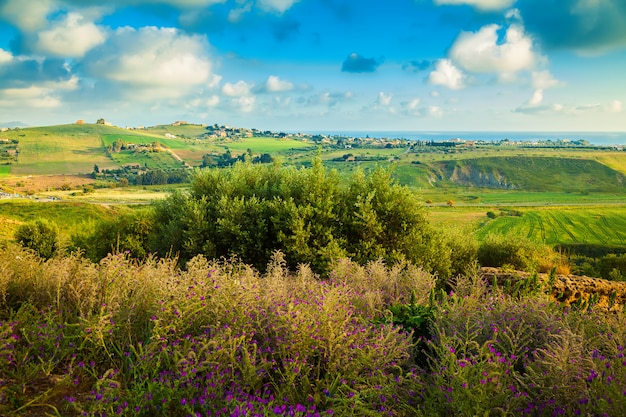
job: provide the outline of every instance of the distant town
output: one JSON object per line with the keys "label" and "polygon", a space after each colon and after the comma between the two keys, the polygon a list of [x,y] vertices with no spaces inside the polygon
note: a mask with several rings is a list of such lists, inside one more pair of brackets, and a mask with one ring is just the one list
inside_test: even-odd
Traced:
{"label": "distant town", "polygon": [[[342,134],[315,134],[299,132],[286,132],[237,127],[215,124],[200,124],[183,121],[176,121],[168,125],[159,126],[198,126],[206,129],[206,133],[200,136],[188,137],[184,135],[175,135],[167,132],[163,136],[171,140],[176,138],[202,140],[206,139],[215,140],[233,140],[256,137],[291,138],[305,142],[312,142],[317,144],[343,147],[347,149],[363,147],[429,147],[452,148],[466,148],[492,146],[515,147],[558,148],[567,147],[624,150],[625,145],[595,145],[584,139],[571,140],[566,138],[559,139],[513,140],[506,138],[494,140],[470,140],[457,137],[420,140],[397,137],[353,136]],[[13,127],[0,127],[0,132],[23,129],[25,125],[19,122],[11,122]],[[140,125],[131,127],[121,127],[128,130],[147,130],[157,126],[148,127]],[[120,127],[100,117],[95,123],[108,126]],[[74,123],[80,125],[87,123],[83,120],[78,120]],[[0,137],[0,143],[9,141]]]}

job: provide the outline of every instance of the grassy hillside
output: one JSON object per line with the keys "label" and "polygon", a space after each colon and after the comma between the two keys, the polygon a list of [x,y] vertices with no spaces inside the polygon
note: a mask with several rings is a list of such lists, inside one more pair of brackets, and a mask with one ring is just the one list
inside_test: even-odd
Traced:
{"label": "grassy hillside", "polygon": [[490,233],[521,235],[537,242],[542,242],[550,245],[563,244],[588,244],[609,246],[618,245],[626,245],[626,206],[618,207],[557,207],[533,209],[523,209],[515,210],[519,215],[504,215],[488,221],[484,218],[482,226],[476,231],[476,235],[480,240]]}
{"label": "grassy hillside", "polygon": [[86,203],[62,202],[36,202],[22,199],[18,200],[0,200],[0,240],[12,240],[15,232],[20,225],[38,219],[46,219],[58,225],[62,236],[66,238],[86,228],[91,227],[96,221],[113,219],[119,212],[130,210],[129,208],[121,206],[112,207],[108,206]]}
{"label": "grassy hillside", "polygon": [[442,181],[449,181],[460,186],[476,186],[489,188],[518,189],[531,191],[558,192],[624,192],[624,174],[594,160],[584,159],[557,158],[518,156],[516,157],[494,157],[448,161],[436,163],[430,165]]}

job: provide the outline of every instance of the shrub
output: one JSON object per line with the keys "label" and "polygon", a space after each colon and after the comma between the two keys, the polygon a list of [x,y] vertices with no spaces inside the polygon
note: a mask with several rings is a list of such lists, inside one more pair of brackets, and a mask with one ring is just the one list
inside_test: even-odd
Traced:
{"label": "shrub", "polygon": [[23,246],[33,250],[40,256],[45,259],[51,258],[56,254],[59,249],[59,242],[58,229],[56,225],[44,219],[39,219],[34,221],[20,226],[15,233],[15,240]]}
{"label": "shrub", "polygon": [[547,257],[551,257],[551,251],[548,247],[535,243],[524,237],[515,235],[507,235],[489,234],[480,245],[478,249],[478,262],[483,266],[497,267],[510,266],[518,270],[537,271],[543,260]]}
{"label": "shrub", "polygon": [[111,253],[128,252],[132,257],[139,258],[145,258],[150,252],[149,238],[153,227],[153,215],[151,210],[142,210],[121,214],[116,218],[112,220],[100,222],[94,229],[95,230],[72,236],[72,244],[76,247],[84,251],[85,256],[95,262],[97,262]]}
{"label": "shrub", "polygon": [[190,194],[176,193],[164,201],[155,204],[156,211],[153,249],[162,254],[173,250],[184,262],[199,254],[212,258],[236,256],[262,271],[275,250],[282,250],[292,270],[299,264],[310,264],[315,272],[327,274],[334,258],[349,257],[362,264],[381,258],[388,264],[408,261],[446,278],[451,273],[450,253],[442,236],[431,228],[415,195],[406,188],[395,184],[388,170],[379,169],[368,175],[358,171],[342,187],[336,171],[327,171],[318,158],[311,168],[282,167],[278,164],[256,165],[249,163],[238,163],[227,169],[208,169],[196,171]]}

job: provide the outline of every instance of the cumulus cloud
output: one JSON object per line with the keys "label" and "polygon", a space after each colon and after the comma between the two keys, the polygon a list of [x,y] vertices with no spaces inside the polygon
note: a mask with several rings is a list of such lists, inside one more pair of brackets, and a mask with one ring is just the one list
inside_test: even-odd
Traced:
{"label": "cumulus cloud", "polygon": [[376,59],[372,58],[366,58],[356,53],[351,53],[342,64],[342,72],[357,73],[374,72],[380,64]]}
{"label": "cumulus cloud", "polygon": [[256,96],[244,96],[242,97],[238,97],[231,100],[231,103],[234,104],[235,108],[239,111],[243,113],[249,113],[253,111],[255,107],[256,101]]}
{"label": "cumulus cloud", "polygon": [[430,73],[428,79],[429,83],[435,85],[441,85],[453,90],[458,90],[464,88],[465,75],[448,59],[441,59],[436,62],[435,70]]}
{"label": "cumulus cloud", "polygon": [[438,106],[430,105],[432,106],[428,106],[427,111],[428,116],[438,118],[442,117],[444,114],[444,112],[442,108]]}
{"label": "cumulus cloud", "polygon": [[242,80],[241,80],[236,83],[225,83],[222,89],[222,93],[227,96],[232,97],[241,97],[250,95],[251,90],[253,86],[249,84]]}
{"label": "cumulus cloud", "polygon": [[558,2],[541,0],[523,0],[516,5],[524,19],[525,28],[540,40],[543,47],[550,49],[568,49],[586,53],[596,54],[613,49],[626,47],[626,3],[622,0],[559,0]]}
{"label": "cumulus cloud", "polygon": [[51,29],[40,32],[38,36],[37,49],[42,52],[57,56],[72,57],[81,57],[88,51],[94,47],[105,42],[106,39],[104,31],[96,26],[93,22],[85,21],[82,15],[75,13],[70,13],[62,20],[56,23]]}
{"label": "cumulus cloud", "polygon": [[184,95],[191,87],[208,85],[215,80],[211,73],[211,62],[207,53],[208,43],[204,37],[196,35],[186,35],[175,29],[148,27],[137,29],[125,27],[116,30],[105,44],[92,50],[88,55],[85,65],[88,74],[122,84],[126,87],[144,89],[146,93],[152,89],[158,96],[177,97]]}
{"label": "cumulus cloud", "polygon": [[517,0],[435,0],[435,4],[440,5],[469,5],[478,9],[487,11],[496,10],[502,10],[511,7]]}
{"label": "cumulus cloud", "polygon": [[70,91],[76,90],[78,85],[78,78],[74,76],[67,80],[59,81],[49,81],[38,84],[33,84],[19,88],[12,88],[0,89],[0,107],[9,107],[14,108],[17,104],[24,108],[48,109],[61,107],[63,103],[60,97],[60,93]]}
{"label": "cumulus cloud", "polygon": [[528,103],[528,106],[537,106],[541,104],[543,100],[544,95],[544,90],[550,88],[557,86],[561,84],[558,80],[556,80],[550,72],[546,70],[542,71],[538,71],[532,72],[532,87],[535,89],[532,96]]}
{"label": "cumulus cloud", "polygon": [[287,10],[291,8],[294,4],[298,2],[298,0],[258,0],[257,6],[266,11],[276,12],[279,13],[283,13]]}
{"label": "cumulus cloud", "polygon": [[3,50],[5,49],[0,48],[0,65],[10,62],[13,60],[13,56],[10,52]]}
{"label": "cumulus cloud", "polygon": [[283,80],[276,76],[270,75],[265,83],[265,91],[272,93],[289,91],[293,89],[294,87],[293,83]]}
{"label": "cumulus cloud", "polygon": [[423,109],[419,106],[421,102],[420,98],[414,98],[410,100],[400,103],[402,110],[406,115],[413,116],[422,116]]}
{"label": "cumulus cloud", "polygon": [[51,0],[8,0],[0,8],[0,15],[15,25],[23,31],[32,32],[45,28],[48,24],[47,19],[47,15],[56,9],[55,1]]}
{"label": "cumulus cloud", "polygon": [[377,100],[377,104],[380,106],[387,107],[391,105],[392,97],[393,99],[393,94],[387,94],[383,92],[379,92]]}
{"label": "cumulus cloud", "polygon": [[469,72],[482,73],[496,72],[497,73],[508,74],[531,69],[535,66],[539,59],[538,55],[534,52],[532,40],[524,32],[524,28],[515,24],[507,28],[503,43],[498,43],[498,31],[502,26],[493,24],[482,27],[478,32],[462,32],[456,40],[450,50],[450,58],[461,67]]}

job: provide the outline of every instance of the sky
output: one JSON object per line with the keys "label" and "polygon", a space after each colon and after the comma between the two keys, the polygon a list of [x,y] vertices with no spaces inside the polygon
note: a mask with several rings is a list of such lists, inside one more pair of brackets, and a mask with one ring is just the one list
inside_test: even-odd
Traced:
{"label": "sky", "polygon": [[118,126],[149,126],[181,121],[283,131],[626,131],[626,0],[37,0],[0,0],[0,124],[16,120],[32,126],[72,123],[79,119],[92,123],[101,117]]}

